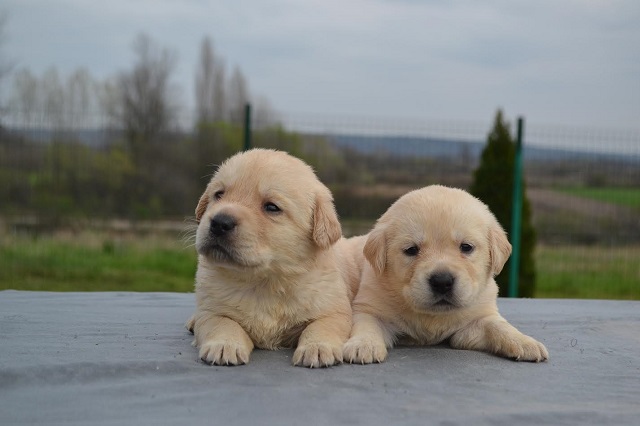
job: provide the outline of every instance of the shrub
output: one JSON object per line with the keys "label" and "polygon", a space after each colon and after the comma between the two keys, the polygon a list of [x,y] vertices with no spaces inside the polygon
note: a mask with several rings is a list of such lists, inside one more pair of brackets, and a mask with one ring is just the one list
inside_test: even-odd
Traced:
{"label": "shrub", "polygon": [[[470,192],[487,204],[498,220],[507,232],[511,232],[512,224],[513,176],[515,167],[515,142],[510,134],[509,125],[503,119],[502,111],[499,110],[496,115],[494,126],[488,136],[487,144],[483,150],[479,167],[475,170]],[[534,254],[536,239],[536,233],[531,220],[531,206],[526,194],[526,186],[523,180],[522,197],[522,212],[521,239],[518,296],[523,297],[533,297],[535,290],[535,280],[536,276]],[[511,260],[509,260],[496,280],[499,286],[501,298],[508,295],[509,272],[511,267]]]}

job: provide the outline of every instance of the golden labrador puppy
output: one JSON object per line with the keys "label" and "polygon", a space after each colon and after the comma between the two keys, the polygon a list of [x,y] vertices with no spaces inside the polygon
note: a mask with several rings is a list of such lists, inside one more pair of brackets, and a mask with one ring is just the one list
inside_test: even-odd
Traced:
{"label": "golden labrador puppy", "polygon": [[548,353],[543,344],[521,333],[499,314],[496,301],[498,288],[493,276],[498,274],[511,253],[511,247],[504,231],[486,205],[465,191],[436,185],[413,191],[398,199],[379,220],[366,241],[363,253],[370,264],[365,266],[361,283],[353,305],[354,323],[350,338],[344,347],[344,360],[353,363],[369,363],[385,361],[387,350],[400,338],[407,338],[414,343],[426,345],[436,344],[448,340],[453,348],[485,351],[515,360],[539,362],[548,359]]}
{"label": "golden labrador puppy", "polygon": [[351,302],[360,278],[360,267],[365,261],[359,259],[354,245],[363,246],[364,239],[345,240],[341,238],[341,230],[330,191],[319,181],[311,168],[302,161],[283,152],[255,149],[231,157],[220,166],[202,195],[196,208],[198,265],[196,276],[196,312],[186,325],[195,335],[194,343],[199,349],[199,356],[204,362],[222,365],[247,364],[252,348],[273,349],[297,346],[293,358],[293,364],[311,367],[328,366],[342,362],[342,345],[348,338],[351,325]]}

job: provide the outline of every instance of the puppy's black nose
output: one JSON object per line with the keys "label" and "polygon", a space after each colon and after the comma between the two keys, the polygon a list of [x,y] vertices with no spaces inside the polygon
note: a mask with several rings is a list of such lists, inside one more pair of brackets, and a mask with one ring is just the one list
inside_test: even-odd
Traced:
{"label": "puppy's black nose", "polygon": [[444,271],[433,273],[429,278],[428,282],[433,292],[437,294],[443,295],[451,291],[455,281],[455,277],[449,272]]}
{"label": "puppy's black nose", "polygon": [[211,220],[210,229],[210,233],[214,235],[219,237],[223,236],[233,230],[237,225],[235,218],[229,215],[221,213],[214,216]]}

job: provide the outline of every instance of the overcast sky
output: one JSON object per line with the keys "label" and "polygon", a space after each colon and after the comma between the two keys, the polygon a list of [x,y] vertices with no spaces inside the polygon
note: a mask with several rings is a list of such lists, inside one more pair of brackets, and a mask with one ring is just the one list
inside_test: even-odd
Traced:
{"label": "overcast sky", "polygon": [[187,109],[193,104],[194,77],[200,42],[205,35],[212,37],[217,53],[225,57],[228,67],[241,66],[253,93],[266,97],[281,114],[378,117],[407,119],[491,121],[497,108],[502,107],[508,116],[524,115],[528,122],[574,126],[640,128],[640,0],[461,0],[457,1],[413,0],[108,0],[3,0],[0,9],[8,14],[4,52],[17,66],[39,74],[54,65],[63,75],[83,66],[100,80],[133,67],[132,42],[143,31],[159,44],[173,50],[179,55],[173,81],[181,90],[181,104]]}

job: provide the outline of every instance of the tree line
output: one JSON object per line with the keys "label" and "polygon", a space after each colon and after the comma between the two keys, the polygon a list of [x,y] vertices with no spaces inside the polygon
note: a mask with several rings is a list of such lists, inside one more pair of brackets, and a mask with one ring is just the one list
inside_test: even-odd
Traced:
{"label": "tree line", "polygon": [[0,123],[0,196],[5,201],[0,208],[1,212],[29,212],[57,220],[66,216],[89,215],[145,218],[185,214],[184,206],[192,203],[214,165],[242,148],[240,124],[244,105],[251,101],[254,105],[254,122],[258,127],[255,137],[266,145],[299,151],[299,142],[294,135],[288,135],[277,123],[273,110],[264,98],[251,95],[247,80],[238,66],[229,75],[224,58],[215,52],[212,40],[205,36],[201,43],[199,62],[194,84],[196,103],[195,121],[180,113],[185,110],[176,102],[178,90],[171,80],[177,58],[175,52],[160,46],[147,35],[141,34],[135,38],[133,45],[134,61],[132,67],[102,81],[95,79],[87,69],[79,69],[64,77],[53,67],[39,76],[24,68],[11,73],[13,80],[8,96],[2,98],[3,112]]}
{"label": "tree line", "polygon": [[[160,46],[146,34],[139,34],[133,42],[134,63],[132,67],[103,80],[98,80],[85,68],[78,69],[66,76],[61,75],[54,66],[39,76],[24,68],[15,71],[9,92],[3,101],[7,113],[4,121],[11,125],[38,126],[54,129],[59,132],[102,125],[126,130],[131,139],[152,139],[156,134],[172,128],[192,125],[179,113],[186,109],[178,103],[180,90],[172,81],[172,75],[178,58],[174,51]],[[242,118],[242,111],[246,103],[251,102],[256,110],[256,121],[263,124],[273,123],[276,115],[266,98],[251,95],[245,75],[237,65],[229,75],[224,58],[215,52],[213,43],[209,37],[204,37],[201,43],[199,62],[194,80],[194,88],[196,103],[196,123],[225,121],[236,122]]]}

